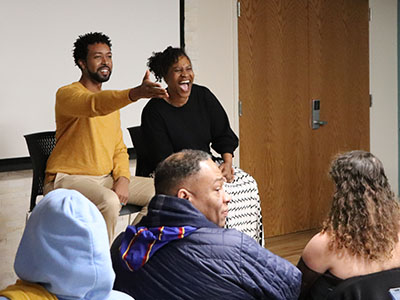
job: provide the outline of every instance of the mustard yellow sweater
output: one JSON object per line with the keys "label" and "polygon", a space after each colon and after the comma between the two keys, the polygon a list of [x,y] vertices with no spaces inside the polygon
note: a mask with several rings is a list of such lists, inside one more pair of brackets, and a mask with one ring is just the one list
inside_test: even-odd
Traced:
{"label": "mustard yellow sweater", "polygon": [[56,96],[55,114],[56,122],[56,145],[47,162],[45,183],[53,180],[57,172],[76,175],[89,175],[98,176],[112,173],[114,180],[121,176],[130,179],[129,159],[122,135],[119,109],[131,103],[129,96],[129,90],[115,91],[108,90],[94,93],[85,88],[81,83],[76,82],[58,89]]}
{"label": "mustard yellow sweater", "polygon": [[52,300],[57,300],[56,296],[48,292],[45,288],[40,285],[20,280],[17,280],[16,284],[8,286],[8,287],[0,292],[0,296],[4,296],[11,300],[45,300],[43,299]]}

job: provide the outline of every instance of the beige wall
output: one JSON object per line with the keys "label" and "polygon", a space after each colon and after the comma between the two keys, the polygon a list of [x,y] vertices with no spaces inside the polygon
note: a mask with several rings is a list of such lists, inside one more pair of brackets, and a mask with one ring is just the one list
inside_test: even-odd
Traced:
{"label": "beige wall", "polygon": [[370,0],[371,13],[370,30],[370,89],[373,99],[373,104],[370,111],[370,120],[371,152],[381,159],[393,189],[398,193],[398,112],[398,80],[397,69],[398,65],[397,52],[397,0]]}
{"label": "beige wall", "polygon": [[[236,0],[185,0],[185,36],[186,48],[192,59],[196,74],[197,83],[208,86],[218,97],[228,114],[232,126],[237,134],[239,133],[238,102],[238,87],[237,32]],[[370,112],[371,119],[370,128],[371,143],[370,150],[383,161],[387,175],[394,190],[398,193],[398,154],[397,117],[397,0],[370,0],[370,6],[372,10],[372,19],[370,23],[370,88],[373,95],[373,105]],[[237,153],[235,165],[238,165]]]}

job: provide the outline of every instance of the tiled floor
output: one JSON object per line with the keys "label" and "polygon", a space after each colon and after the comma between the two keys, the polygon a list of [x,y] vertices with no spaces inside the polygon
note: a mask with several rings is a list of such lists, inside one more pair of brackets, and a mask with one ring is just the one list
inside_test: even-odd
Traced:
{"label": "tiled floor", "polygon": [[[14,272],[13,265],[16,252],[24,229],[27,210],[28,212],[32,178],[32,170],[25,170],[27,171],[0,172],[0,261],[0,290],[9,285],[14,283],[17,277]],[[118,218],[117,233],[122,232],[128,223],[128,216],[124,216]],[[131,161],[131,173],[134,174],[135,161]]]}

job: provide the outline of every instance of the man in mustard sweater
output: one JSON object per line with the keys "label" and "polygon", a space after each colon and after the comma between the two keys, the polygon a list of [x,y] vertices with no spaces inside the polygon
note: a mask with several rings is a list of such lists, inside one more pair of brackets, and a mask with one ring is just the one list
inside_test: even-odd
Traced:
{"label": "man in mustard sweater", "polygon": [[145,206],[154,194],[153,179],[140,177],[131,177],[129,169],[129,159],[123,139],[120,123],[120,114],[119,109],[142,98],[168,98],[167,91],[158,84],[151,81],[147,70],[140,86],[120,91],[112,90],[102,91],[102,83],[109,79],[112,71],[112,63],[111,42],[109,37],[99,32],[80,35],[74,44],[73,56],[76,64],[80,69],[82,74],[80,80],[69,85],[62,87],[57,91],[55,108],[56,128],[56,145],[47,162],[45,185],[45,193],[58,188],[65,188],[79,191],[94,203],[102,214],[106,222],[110,244],[114,237],[115,227],[121,206],[127,203],[132,203]]}

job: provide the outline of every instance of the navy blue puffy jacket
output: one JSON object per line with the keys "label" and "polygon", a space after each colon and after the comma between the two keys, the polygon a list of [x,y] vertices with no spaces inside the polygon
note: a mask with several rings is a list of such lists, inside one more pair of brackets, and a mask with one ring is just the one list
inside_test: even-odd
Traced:
{"label": "navy blue puffy jacket", "polygon": [[137,271],[131,272],[124,268],[118,248],[123,237],[123,233],[116,239],[111,249],[114,269],[116,273],[114,288],[129,294],[137,300],[146,299],[276,299],[289,300],[298,298],[301,282],[301,272],[291,263],[263,248],[254,240],[245,234],[232,229],[223,229],[207,220],[204,216],[186,200],[157,194],[150,202],[148,215],[138,225],[147,227],[166,226],[180,226],[187,225],[200,228],[183,239],[173,241],[163,247],[154,254],[144,266]]}

